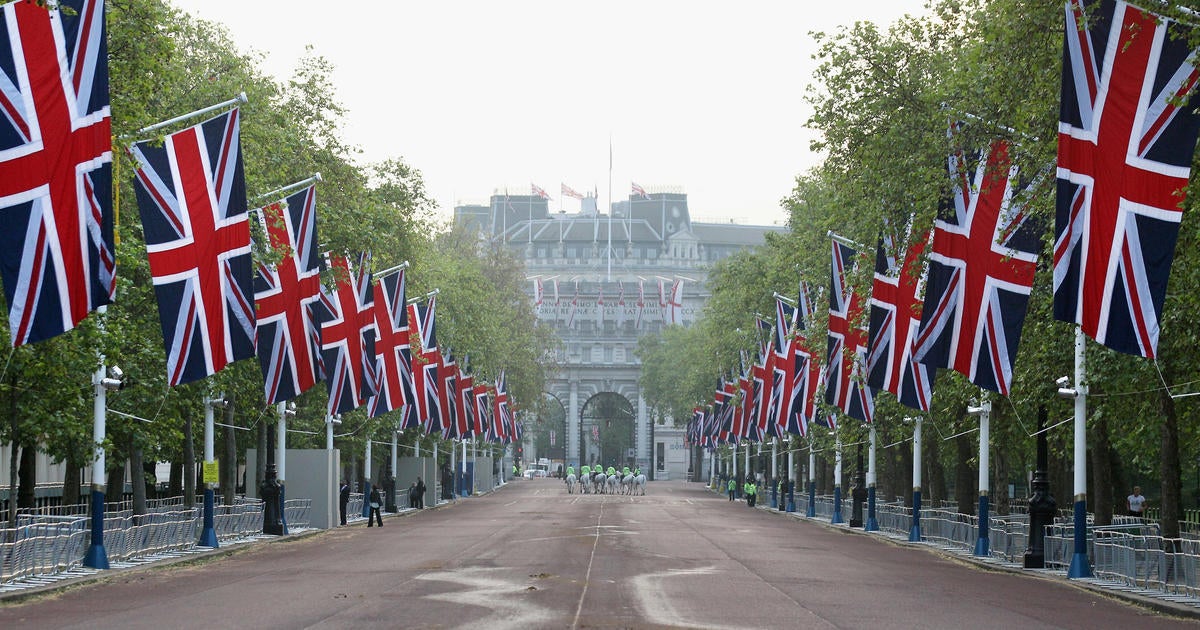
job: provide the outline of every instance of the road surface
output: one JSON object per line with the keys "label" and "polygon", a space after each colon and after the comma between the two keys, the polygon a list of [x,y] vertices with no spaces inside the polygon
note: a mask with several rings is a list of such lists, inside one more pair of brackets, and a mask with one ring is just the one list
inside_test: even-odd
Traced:
{"label": "road surface", "polygon": [[386,519],[384,528],[349,527],[254,546],[188,563],[109,573],[103,580],[0,606],[0,628],[484,628],[491,630],[526,628],[1147,628],[1195,627],[1191,621],[1164,616],[1051,578],[982,569],[931,552],[752,509],[691,483],[650,482],[647,497],[568,495],[563,484],[552,478],[514,481],[496,492],[406,517]]}

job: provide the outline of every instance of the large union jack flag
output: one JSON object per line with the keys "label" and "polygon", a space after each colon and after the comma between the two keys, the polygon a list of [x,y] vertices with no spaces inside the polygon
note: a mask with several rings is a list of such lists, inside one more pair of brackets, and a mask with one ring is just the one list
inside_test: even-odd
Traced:
{"label": "large union jack flag", "polygon": [[994,141],[986,153],[969,157],[977,164],[971,169],[967,155],[960,151],[949,156],[948,167],[953,186],[950,202],[943,207],[942,216],[935,224],[919,333],[913,355],[922,364],[956,370],[978,386],[1007,396],[1035,272],[1041,234],[1040,226],[1025,213],[1022,204],[1014,198],[1021,189],[1016,166],[1011,164],[1006,141]]}
{"label": "large union jack flag", "polygon": [[1085,333],[1114,350],[1145,357],[1155,357],[1162,309],[1182,212],[1180,206],[1190,173],[1200,119],[1190,106],[1180,105],[1200,80],[1186,37],[1172,37],[1168,32],[1169,20],[1122,2],[1067,2],[1059,134],[1057,203],[1054,260],[1055,318],[1079,324]]}
{"label": "large union jack flag", "polygon": [[809,424],[817,420],[817,398],[824,384],[822,368],[815,340],[810,339],[809,330],[814,310],[809,285],[803,281],[800,286],[795,317],[795,338],[792,343],[796,364],[794,376],[793,398],[789,407],[792,414],[789,418],[787,432],[803,436],[807,434]]}
{"label": "large union jack flag", "polygon": [[506,377],[505,372],[501,371],[496,379],[495,388],[495,395],[492,400],[493,406],[492,415],[493,421],[492,432],[492,441],[508,444],[513,442],[516,437],[517,429],[514,423],[509,406],[508,395],[506,389]]}
{"label": "large union jack flag", "polygon": [[826,364],[826,401],[851,417],[866,422],[871,422],[874,408],[874,391],[864,383],[867,342],[867,332],[857,324],[865,301],[853,288],[848,277],[854,266],[858,253],[852,248],[840,242],[832,241],[832,252],[828,346]]}
{"label": "large union jack flag", "polygon": [[408,310],[406,304],[406,276],[404,268],[381,277],[374,288],[374,317],[377,337],[375,343],[375,363],[376,393],[369,401],[369,413],[373,418],[392,411],[400,411],[400,429],[419,426],[414,401],[415,393],[411,368],[411,351],[409,345],[409,333]]}
{"label": "large union jack flag", "polygon": [[456,394],[456,413],[462,427],[462,437],[470,438],[481,434],[476,417],[476,408],[474,396],[474,376],[468,372],[469,364],[468,357],[464,357],[463,361],[459,368],[458,387]]}
{"label": "large union jack flag", "polygon": [[913,353],[920,323],[923,302],[920,296],[922,269],[922,255],[928,242],[928,232],[915,238],[904,253],[903,259],[898,259],[895,240],[890,232],[886,230],[877,247],[875,271],[872,291],[867,362],[867,385],[893,393],[901,403],[911,408],[923,411],[929,411],[936,368],[915,361]]}
{"label": "large union jack flag", "polygon": [[458,408],[456,402],[458,391],[459,368],[451,351],[448,347],[444,353],[439,352],[439,359],[438,374],[440,379],[439,390],[439,398],[443,416],[443,428],[441,436],[446,439],[467,437],[463,434],[466,430],[458,414]]}
{"label": "large union jack flag", "polygon": [[129,149],[138,163],[136,191],[166,350],[168,378],[171,385],[186,383],[214,374],[233,361],[254,356],[256,317],[254,310],[251,250],[240,143],[239,111],[235,109],[197,125],[167,136],[162,144],[139,142]]}
{"label": "large union jack flag", "polygon": [[90,311],[113,301],[115,287],[109,94],[104,3],[98,0],[61,0],[53,11],[29,2],[12,2],[0,9],[0,141],[0,272],[3,280],[13,347],[53,337],[75,327]]}
{"label": "large union jack flag", "polygon": [[258,213],[272,249],[283,257],[277,266],[271,266],[259,261],[255,278],[255,296],[257,319],[257,352],[264,379],[265,400],[272,404],[293,399],[316,384],[324,376],[320,353],[320,333],[313,304],[320,300],[320,276],[322,258],[317,251],[315,187],[310,186],[264,208]]}
{"label": "large union jack flag", "polygon": [[474,418],[475,423],[474,432],[475,436],[486,436],[492,425],[492,411],[490,399],[489,386],[481,380],[474,384],[472,389],[473,403],[475,405]]}
{"label": "large union jack flag", "polygon": [[367,256],[360,255],[357,274],[348,257],[341,255],[328,255],[328,264],[333,275],[334,284],[322,291],[318,311],[321,333],[322,355],[325,368],[328,393],[328,414],[346,413],[364,405],[375,392],[375,322],[371,273],[366,270]]}
{"label": "large union jack flag", "polygon": [[408,304],[410,347],[412,354],[412,363],[411,368],[413,376],[415,399],[420,426],[425,427],[426,434],[439,433],[444,430],[443,421],[444,414],[441,407],[439,391],[440,385],[438,368],[441,361],[436,336],[436,296],[431,296],[427,305]]}

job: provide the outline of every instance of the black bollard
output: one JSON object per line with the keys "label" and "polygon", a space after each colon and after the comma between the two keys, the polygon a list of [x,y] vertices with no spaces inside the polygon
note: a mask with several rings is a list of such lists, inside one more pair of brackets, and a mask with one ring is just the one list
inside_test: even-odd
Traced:
{"label": "black bollard", "polygon": [[398,510],[396,502],[396,479],[391,468],[390,462],[386,462],[382,477],[382,486],[384,490],[384,494],[385,504],[384,508],[387,513],[396,513]]}
{"label": "black bollard", "polygon": [[272,461],[267,464],[265,478],[260,485],[260,496],[263,502],[263,534],[280,535],[284,534],[279,504],[280,492],[280,486],[277,479],[276,464]]}
{"label": "black bollard", "polygon": [[849,523],[849,527],[863,527],[863,519],[864,505],[867,499],[867,494],[863,458],[862,444],[859,444],[857,451],[857,471],[855,476],[854,485],[851,492],[852,504],[852,514]]}
{"label": "black bollard", "polygon": [[1037,462],[1032,482],[1032,495],[1029,501],[1029,523],[1028,546],[1024,556],[1023,568],[1045,568],[1045,549],[1044,545],[1045,527],[1052,523],[1057,508],[1055,499],[1050,494],[1048,475],[1048,450],[1045,429],[1047,418],[1045,407],[1039,405],[1038,420]]}

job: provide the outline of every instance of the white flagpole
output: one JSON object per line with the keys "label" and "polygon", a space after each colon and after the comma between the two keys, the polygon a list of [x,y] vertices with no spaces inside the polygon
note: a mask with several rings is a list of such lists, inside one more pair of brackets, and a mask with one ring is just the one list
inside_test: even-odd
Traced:
{"label": "white flagpole", "polygon": [[229,100],[179,116],[140,129],[133,135],[142,135],[168,126],[172,124],[200,116],[225,107],[248,102],[245,92],[241,92],[239,95]]}
{"label": "white flagpole", "polygon": [[323,181],[321,173],[317,172],[313,176],[295,183],[287,185],[255,197],[253,201],[256,201],[278,195],[282,197],[291,192],[307,186],[311,184]]}

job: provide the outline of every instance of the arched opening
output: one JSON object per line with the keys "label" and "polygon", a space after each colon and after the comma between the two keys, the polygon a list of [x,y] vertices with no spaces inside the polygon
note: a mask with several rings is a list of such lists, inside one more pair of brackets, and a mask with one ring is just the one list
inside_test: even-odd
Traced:
{"label": "arched opening", "polygon": [[[566,411],[564,405],[554,395],[547,393],[543,393],[543,404],[539,406],[537,417],[532,427],[527,427],[526,431],[530,436],[534,452],[531,456],[530,461],[536,461],[536,458],[547,458],[551,460],[565,460],[566,454]],[[552,466],[551,472],[555,471]]]}
{"label": "arched opening", "polygon": [[636,415],[632,404],[621,395],[611,392],[602,392],[592,397],[585,403],[581,412],[582,432],[581,463],[596,464],[618,468],[625,466],[636,467],[635,441]]}

